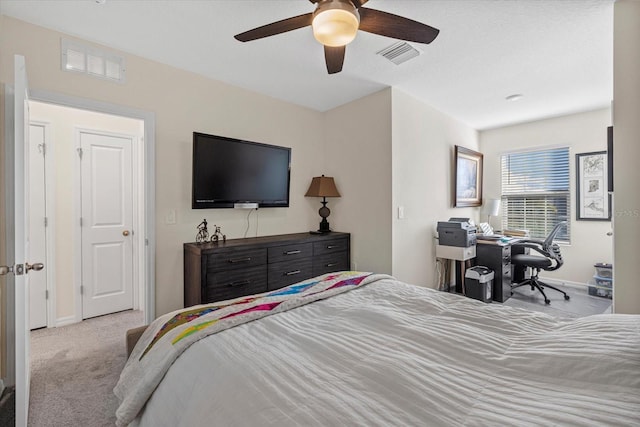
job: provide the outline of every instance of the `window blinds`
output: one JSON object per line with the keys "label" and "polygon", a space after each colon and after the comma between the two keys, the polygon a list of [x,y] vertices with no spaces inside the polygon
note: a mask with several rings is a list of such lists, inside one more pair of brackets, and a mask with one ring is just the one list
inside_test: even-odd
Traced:
{"label": "window blinds", "polygon": [[[502,183],[503,229],[528,229],[532,238],[545,238],[559,221],[568,221],[570,214],[570,176],[569,147],[503,154],[501,161]],[[557,240],[566,242],[570,242],[570,233],[568,225],[560,231]]]}

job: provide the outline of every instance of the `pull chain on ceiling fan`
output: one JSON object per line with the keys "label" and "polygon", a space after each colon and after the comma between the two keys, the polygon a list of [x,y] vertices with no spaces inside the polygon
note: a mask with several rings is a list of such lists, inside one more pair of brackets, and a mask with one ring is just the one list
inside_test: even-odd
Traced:
{"label": "pull chain on ceiling fan", "polygon": [[330,75],[342,71],[346,49],[346,45],[354,39],[358,30],[402,40],[426,44],[430,43],[437,37],[439,30],[430,26],[404,17],[381,11],[362,7],[369,0],[308,0],[312,3],[317,4],[316,9],[313,13],[309,13],[289,18],[259,27],[236,35],[237,40],[246,42],[279,34],[308,26],[312,26],[314,36],[324,47],[327,70]]}

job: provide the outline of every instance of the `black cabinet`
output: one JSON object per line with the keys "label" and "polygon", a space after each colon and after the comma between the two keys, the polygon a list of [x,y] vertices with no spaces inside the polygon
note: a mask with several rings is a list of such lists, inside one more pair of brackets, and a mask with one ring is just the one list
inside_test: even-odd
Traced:
{"label": "black cabinet", "polygon": [[494,271],[493,294],[493,301],[504,302],[511,296],[511,283],[524,280],[524,271],[521,269],[514,269],[511,264],[511,254],[524,253],[525,249],[513,244],[502,244],[498,242],[492,242],[482,243],[478,242],[476,248],[476,265],[485,266]]}
{"label": "black cabinet", "polygon": [[326,234],[316,234],[302,233],[242,239],[232,239],[224,242],[197,244],[198,243],[184,243],[184,303],[185,307],[259,293],[280,288],[325,273],[350,269],[350,233],[331,232]]}

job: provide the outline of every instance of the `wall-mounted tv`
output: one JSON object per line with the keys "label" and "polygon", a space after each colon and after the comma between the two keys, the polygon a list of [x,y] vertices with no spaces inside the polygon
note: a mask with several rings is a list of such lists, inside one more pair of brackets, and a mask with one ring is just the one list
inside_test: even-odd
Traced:
{"label": "wall-mounted tv", "polygon": [[277,146],[194,132],[193,141],[192,209],[215,208],[233,208],[235,204],[246,203],[257,203],[259,207],[289,207],[290,170],[291,148]]}

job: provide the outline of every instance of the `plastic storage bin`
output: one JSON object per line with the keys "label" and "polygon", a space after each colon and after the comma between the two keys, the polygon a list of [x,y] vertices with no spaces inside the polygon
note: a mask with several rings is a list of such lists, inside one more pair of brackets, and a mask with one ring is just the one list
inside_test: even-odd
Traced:
{"label": "plastic storage bin", "polygon": [[612,264],[598,263],[593,266],[597,269],[595,275],[601,278],[612,278]]}
{"label": "plastic storage bin", "polygon": [[612,298],[613,279],[610,277],[602,277],[594,274],[593,279],[595,286],[589,286],[589,295],[597,296],[601,297]]}

